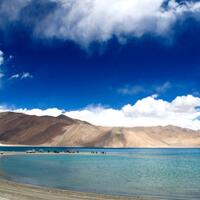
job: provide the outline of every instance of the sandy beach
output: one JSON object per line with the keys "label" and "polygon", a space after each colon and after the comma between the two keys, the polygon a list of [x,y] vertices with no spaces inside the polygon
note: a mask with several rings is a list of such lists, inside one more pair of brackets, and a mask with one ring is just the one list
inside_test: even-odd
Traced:
{"label": "sandy beach", "polygon": [[90,193],[79,192],[66,190],[62,190],[46,188],[39,187],[22,184],[20,184],[8,181],[0,178],[0,200],[52,200],[123,200],[139,200],[142,198],[134,198],[122,196],[113,196],[100,194]]}

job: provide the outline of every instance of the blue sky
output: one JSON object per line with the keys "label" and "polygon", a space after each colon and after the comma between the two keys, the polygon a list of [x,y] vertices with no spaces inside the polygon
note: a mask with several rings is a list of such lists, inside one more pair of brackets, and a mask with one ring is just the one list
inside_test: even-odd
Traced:
{"label": "blue sky", "polygon": [[49,0],[45,1],[21,0],[1,0],[0,5],[0,47],[1,53],[0,58],[0,103],[1,107],[16,109],[43,109],[53,108],[64,109],[65,111],[80,110],[88,107],[120,109],[127,104],[134,105],[137,101],[153,96],[153,100],[160,99],[167,102],[172,102],[175,98],[190,95],[195,98],[200,98],[200,58],[199,54],[200,42],[200,1],[172,1],[157,0],[153,3],[149,0],[140,1],[122,0],[110,1],[110,7],[107,1],[91,0],[83,1]]}

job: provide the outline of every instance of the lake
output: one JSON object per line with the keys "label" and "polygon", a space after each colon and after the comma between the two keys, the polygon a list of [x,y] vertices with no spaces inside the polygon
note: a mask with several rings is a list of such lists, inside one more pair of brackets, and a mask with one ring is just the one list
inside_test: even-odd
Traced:
{"label": "lake", "polygon": [[[130,149],[111,149],[99,148],[95,149],[91,148],[75,148],[77,151],[91,152],[89,151],[107,152],[107,154],[95,155],[68,154],[46,155],[23,155],[5,156],[0,158],[0,167],[1,173],[6,179],[22,183],[26,183],[41,186],[81,191],[101,193],[117,195],[123,195],[145,197],[156,199],[200,199],[200,149]],[[0,147],[0,151],[5,150],[6,147]],[[54,151],[55,149],[48,148],[48,151]],[[60,151],[67,150],[63,146]],[[12,147],[8,147],[12,152]],[[69,148],[73,150],[74,148]]]}

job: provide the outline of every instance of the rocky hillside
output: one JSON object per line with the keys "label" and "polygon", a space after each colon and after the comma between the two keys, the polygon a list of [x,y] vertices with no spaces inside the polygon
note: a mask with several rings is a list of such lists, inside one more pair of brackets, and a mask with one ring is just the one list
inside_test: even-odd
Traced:
{"label": "rocky hillside", "polygon": [[155,127],[137,127],[133,128],[111,127],[105,127],[95,126],[86,122],[80,121],[62,115],[57,117],[43,116],[41,117],[9,112],[0,113],[0,143],[5,144],[35,145],[64,146],[74,146],[107,147],[196,147],[200,147],[200,132],[173,126],[169,126],[163,127],[159,126]]}

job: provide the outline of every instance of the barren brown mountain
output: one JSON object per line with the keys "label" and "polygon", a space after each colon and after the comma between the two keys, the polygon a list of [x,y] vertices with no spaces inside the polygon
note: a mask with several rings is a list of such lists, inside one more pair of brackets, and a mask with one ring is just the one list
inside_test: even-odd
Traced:
{"label": "barren brown mountain", "polygon": [[134,127],[136,128],[105,127],[95,126],[86,122],[69,118],[69,117],[62,115],[57,117],[43,116],[40,117],[10,112],[0,113],[0,143],[5,144],[35,145],[64,146],[69,146],[112,147],[196,147],[200,147],[200,131],[194,131],[189,129],[185,129],[173,126],[167,126],[163,127],[159,126],[155,127]]}

